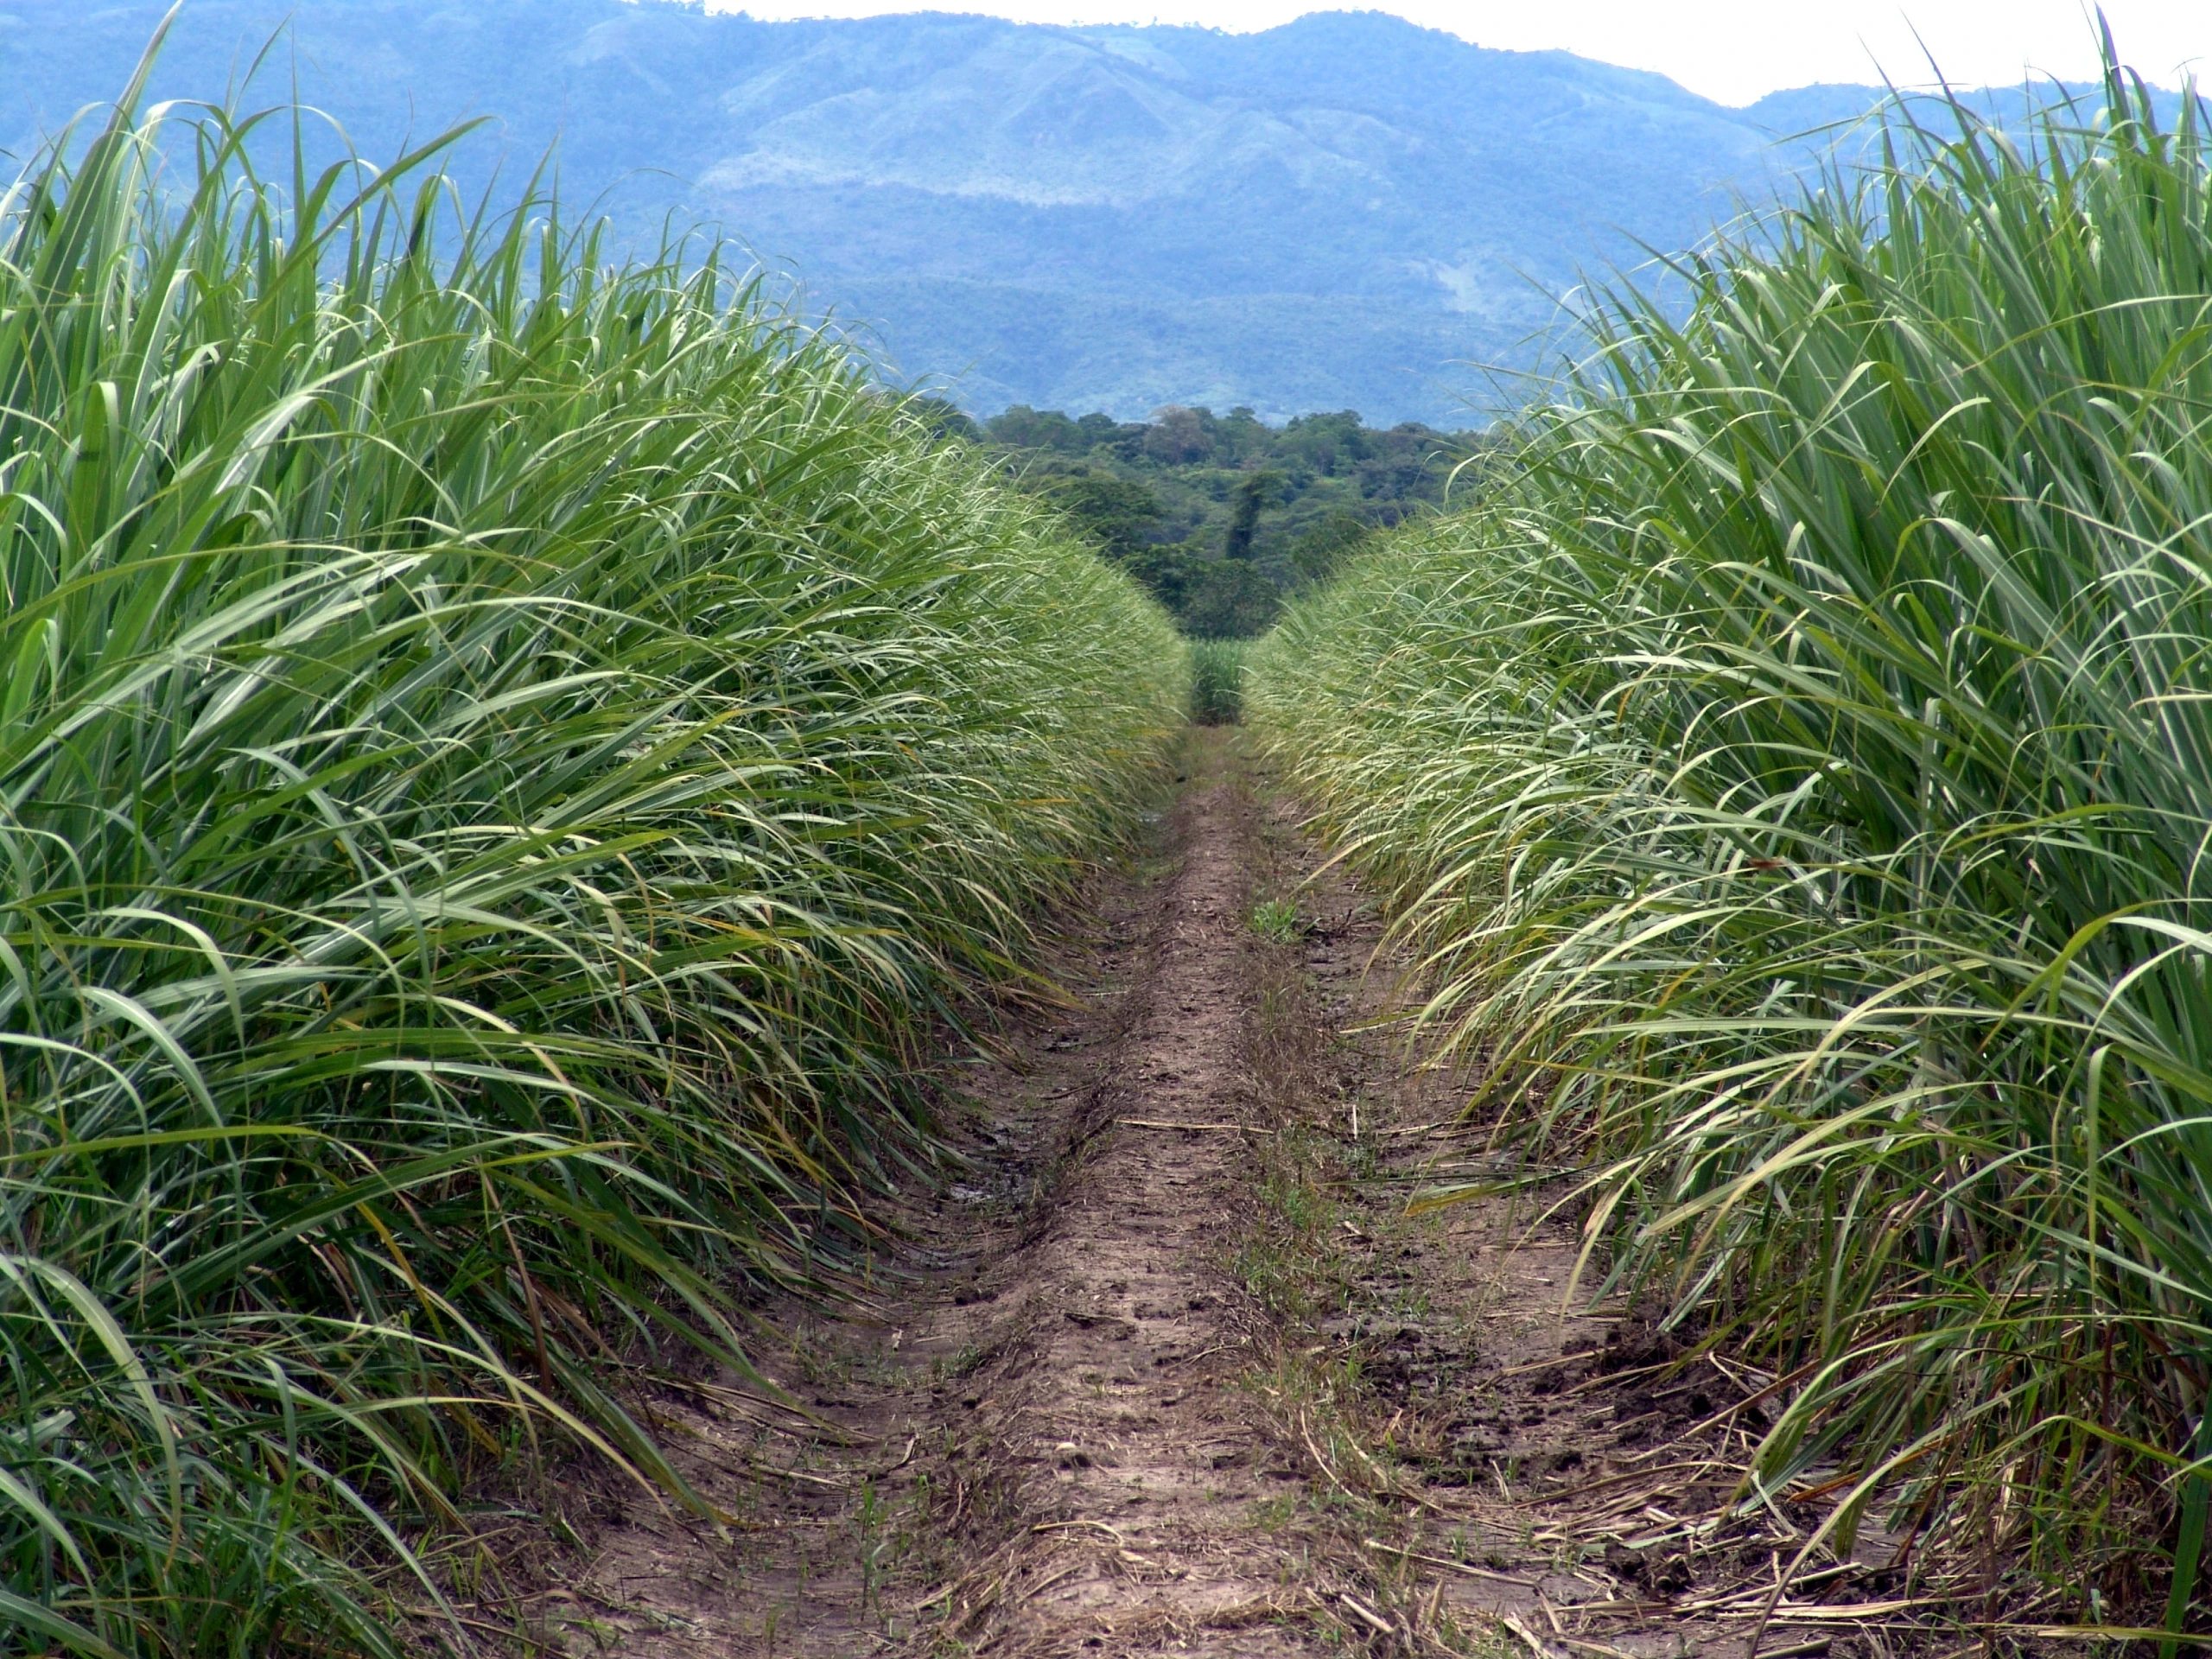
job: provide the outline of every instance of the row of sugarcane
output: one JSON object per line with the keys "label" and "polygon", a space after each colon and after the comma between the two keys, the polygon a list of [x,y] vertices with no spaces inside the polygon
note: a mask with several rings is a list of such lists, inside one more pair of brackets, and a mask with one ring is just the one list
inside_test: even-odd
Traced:
{"label": "row of sugarcane", "polygon": [[1459,478],[1456,508],[1296,607],[1251,661],[1243,696],[1337,845],[1382,887],[1428,987],[1419,1023],[1429,1048],[1482,1079],[1471,1102],[1547,1164],[1580,1170],[1560,1199],[1584,1227],[1583,1288],[1657,1306],[1681,1340],[1747,1357],[1773,1378],[1747,1505],[1821,1491],[1800,1533],[1808,1560],[1878,1536],[1904,1565],[1947,1563],[2033,1621],[2201,1632],[2212,1386],[2212,191],[2205,110],[2190,96],[2162,126],[2159,98],[2113,66],[2099,98],[2065,99],[2008,132],[1945,102],[1901,103],[1785,207],[1592,302],[1593,349],[1561,397],[1517,417],[1495,459]]}
{"label": "row of sugarcane", "polygon": [[915,1064],[981,987],[1018,970],[1034,916],[1134,823],[1186,692],[1180,642],[1149,599],[880,389],[849,350],[795,323],[709,244],[620,262],[541,192],[496,214],[459,197],[435,143],[380,170],[342,153],[323,166],[298,117],[140,110],[143,77],[111,117],[66,135],[0,200],[0,1649],[90,1654],[385,1653],[460,1638],[470,1493],[551,1456],[599,1455],[695,1506],[639,1408],[645,1378],[705,1364],[744,1376],[757,1358],[745,1307],[772,1289],[824,1290],[880,1241],[882,1194],[941,1167],[940,1116]]}

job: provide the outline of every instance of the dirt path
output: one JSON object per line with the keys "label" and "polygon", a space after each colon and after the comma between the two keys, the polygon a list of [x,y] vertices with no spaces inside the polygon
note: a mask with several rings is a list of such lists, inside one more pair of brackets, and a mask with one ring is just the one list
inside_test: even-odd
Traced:
{"label": "dirt path", "polygon": [[[1282,807],[1256,796],[1231,734],[1192,734],[1187,779],[1148,862],[1105,883],[1049,967],[1078,1004],[1012,1021],[958,1079],[973,1166],[903,1217],[911,1242],[884,1259],[855,1309],[834,1319],[770,1309],[768,1366],[805,1418],[724,1376],[657,1393],[652,1409],[678,1468],[721,1520],[683,1518],[601,1481],[550,1498],[552,1525],[575,1550],[523,1619],[560,1651],[635,1656],[1212,1656],[1741,1654],[1813,1511],[1742,1517],[1729,1502],[1758,1375],[1677,1361],[1669,1342],[1613,1312],[1562,1316],[1573,1241],[1509,1199],[1409,1216],[1405,1197],[1440,1177],[1491,1173],[1482,1135],[1458,1122],[1459,1090],[1408,1068],[1387,1034],[1340,1035],[1389,1012],[1389,979],[1371,970],[1381,929],[1356,887],[1325,874]],[[1817,1556],[1817,1591],[1782,1593],[1763,1655],[1878,1655],[1912,1646],[1872,1545],[1857,1564]]]}
{"label": "dirt path", "polygon": [[1252,812],[1211,753],[1200,753],[1198,785],[1180,803],[1173,831],[1176,865],[1148,912],[1149,938],[1123,994],[1115,1039],[1099,1056],[1084,1128],[1096,1138],[1061,1189],[1050,1226],[1020,1262],[1020,1356],[997,1370],[977,1422],[1004,1461],[1035,1472],[1022,1494],[1027,1527],[946,1594],[955,1636],[988,1640],[994,1652],[1145,1654],[1205,1632],[1208,1653],[1268,1656],[1313,1651],[1294,1626],[1305,1610],[1305,1564],[1289,1543],[1254,1529],[1249,1513],[1274,1484],[1236,1391],[1256,1336],[1251,1310],[1223,1271],[1247,1179],[1249,1134],[1259,1097],[1244,1067],[1250,982],[1246,949]]}

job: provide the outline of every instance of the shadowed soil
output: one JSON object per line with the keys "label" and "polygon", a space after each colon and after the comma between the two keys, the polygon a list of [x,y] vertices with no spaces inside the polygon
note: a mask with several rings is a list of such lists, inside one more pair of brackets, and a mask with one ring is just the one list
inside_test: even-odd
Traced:
{"label": "shadowed soil", "polygon": [[677,1469],[718,1518],[680,1515],[636,1491],[582,1478],[548,1499],[549,1522],[576,1548],[523,1622],[561,1651],[637,1656],[1148,1656],[1745,1654],[1763,1618],[1767,1657],[1917,1651],[1919,1599],[1877,1536],[1852,1560],[1796,1555],[1820,1506],[1796,1492],[1748,1511],[1737,1499],[1743,1454],[1772,1378],[1681,1350],[1619,1308],[1569,1310],[1576,1243],[1542,1184],[1438,1211],[1411,1211],[1408,1198],[1438,1183],[1515,1174],[1461,1112],[1465,1088],[1405,1064],[1379,921],[1357,887],[1322,864],[1225,731],[1198,729],[1187,742],[1187,782],[1142,861],[1103,880],[1046,966],[1071,1002],[1007,1018],[982,1054],[948,1071],[969,1163],[897,1217],[905,1234],[836,1315],[764,1309],[762,1363],[786,1399],[728,1376],[658,1391],[652,1414]]}

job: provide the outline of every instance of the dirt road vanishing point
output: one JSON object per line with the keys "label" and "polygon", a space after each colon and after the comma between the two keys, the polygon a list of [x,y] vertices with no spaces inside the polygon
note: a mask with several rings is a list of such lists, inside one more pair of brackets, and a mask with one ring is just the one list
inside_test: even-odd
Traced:
{"label": "dirt road vanishing point", "polygon": [[1184,784],[1146,857],[1098,885],[1095,906],[1065,927],[1049,970],[1076,1002],[1008,1016],[989,1054],[948,1078],[966,1119],[973,1163],[902,1217],[907,1236],[838,1317],[769,1309],[761,1357],[786,1401],[728,1376],[658,1389],[651,1408],[678,1470],[721,1518],[693,1518],[598,1477],[549,1496],[549,1523],[571,1547],[522,1620],[554,1652],[675,1659],[1205,1655],[1232,1659],[1315,1655],[1874,1656],[1927,1650],[1917,1599],[1886,1565],[1895,1541],[1863,1537],[1852,1560],[1802,1548],[1818,1510],[1785,1496],[1749,1517],[1731,1501],[1770,1377],[1722,1360],[1685,1363],[1670,1340],[1612,1308],[1566,1313],[1574,1241],[1526,1196],[1408,1213],[1419,1187],[1495,1173],[1484,1128],[1459,1121],[1464,1091],[1411,1068],[1382,1020],[1394,990],[1372,906],[1319,858],[1228,729],[1198,728],[1186,741]]}

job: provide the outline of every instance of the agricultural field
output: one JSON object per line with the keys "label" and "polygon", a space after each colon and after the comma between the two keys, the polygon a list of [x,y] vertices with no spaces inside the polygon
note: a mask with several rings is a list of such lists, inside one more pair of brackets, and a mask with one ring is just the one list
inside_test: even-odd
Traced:
{"label": "agricultural field", "polygon": [[2113,68],[2101,99],[2001,133],[1942,102],[1897,105],[1877,167],[1834,170],[1787,208],[1604,295],[1573,395],[1478,435],[1170,410],[1149,423],[1014,413],[979,429],[778,308],[715,241],[626,260],[534,189],[513,212],[472,206],[446,169],[466,134],[317,171],[296,118],[119,103],[31,162],[0,212],[0,1653],[164,1659],[210,1655],[1370,1659],[1907,1659],[2192,1650],[2212,1636],[2212,137]]}

